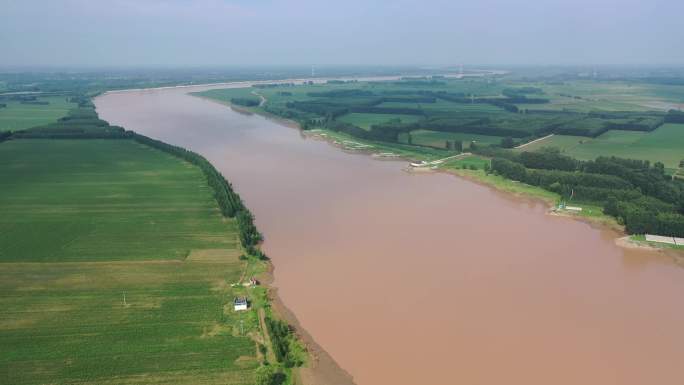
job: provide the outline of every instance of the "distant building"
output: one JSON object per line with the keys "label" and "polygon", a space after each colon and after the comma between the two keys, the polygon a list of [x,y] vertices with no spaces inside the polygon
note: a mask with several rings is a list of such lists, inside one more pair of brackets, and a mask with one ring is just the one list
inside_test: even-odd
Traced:
{"label": "distant building", "polygon": [[243,311],[248,309],[248,302],[246,297],[236,297],[234,300],[234,310],[237,311]]}

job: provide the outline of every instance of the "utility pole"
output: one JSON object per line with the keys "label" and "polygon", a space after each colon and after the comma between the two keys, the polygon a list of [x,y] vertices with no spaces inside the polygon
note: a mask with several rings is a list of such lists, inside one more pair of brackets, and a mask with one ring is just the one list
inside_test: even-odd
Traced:
{"label": "utility pole", "polygon": [[125,308],[127,306],[126,299],[126,294],[124,290],[123,295],[123,304]]}

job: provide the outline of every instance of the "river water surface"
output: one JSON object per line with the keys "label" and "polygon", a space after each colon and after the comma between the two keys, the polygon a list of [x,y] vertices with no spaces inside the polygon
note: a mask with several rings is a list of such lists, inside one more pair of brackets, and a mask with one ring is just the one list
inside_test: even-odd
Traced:
{"label": "river water surface", "polygon": [[458,384],[471,385],[684,385],[684,270],[662,254],[622,249],[614,245],[615,234],[578,221],[546,215],[542,204],[515,198],[447,174],[411,175],[401,171],[407,162],[374,160],[371,156],[347,153],[326,143],[303,137],[298,131],[259,116],[241,114],[224,105],[186,94],[204,87],[108,93],[95,99],[99,115],[109,122],[197,152],[209,159],[234,185],[256,217],[256,223],[265,236],[265,250],[275,265],[275,285],[285,305],[295,313],[301,324],[360,385]]}

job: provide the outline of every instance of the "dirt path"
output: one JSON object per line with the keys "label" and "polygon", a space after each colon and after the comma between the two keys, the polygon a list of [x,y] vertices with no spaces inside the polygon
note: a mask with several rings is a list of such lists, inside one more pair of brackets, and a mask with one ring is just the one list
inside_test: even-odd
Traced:
{"label": "dirt path", "polygon": [[469,152],[465,152],[460,154],[432,161],[421,161],[420,163],[412,162],[410,164],[412,167],[417,168],[435,166],[439,165],[449,160],[456,159],[460,159],[471,155],[473,154]]}
{"label": "dirt path", "polygon": [[536,142],[542,141],[555,135],[556,134],[551,134],[544,137],[531,141],[515,147],[515,149],[520,149],[525,147]]}
{"label": "dirt path", "polygon": [[261,107],[267,102],[267,100],[264,96],[260,94],[255,91],[250,92],[254,95],[259,97],[260,98],[260,102],[258,106]]}
{"label": "dirt path", "polygon": [[273,363],[277,362],[276,361],[275,355],[272,349],[272,345],[268,329],[266,325],[265,318],[265,312],[263,308],[259,308],[258,311],[259,323],[262,330],[265,342],[265,345],[267,349],[266,357],[269,362]]}

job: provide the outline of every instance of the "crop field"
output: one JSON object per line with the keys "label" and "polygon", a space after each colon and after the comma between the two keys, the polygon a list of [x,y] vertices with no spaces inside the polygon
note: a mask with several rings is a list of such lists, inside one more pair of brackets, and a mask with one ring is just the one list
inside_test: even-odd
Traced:
{"label": "crop field", "polygon": [[379,107],[398,108],[413,108],[425,110],[429,114],[436,114],[440,113],[445,114],[454,113],[475,115],[484,113],[491,114],[495,114],[506,113],[502,109],[488,104],[456,103],[438,99],[433,103],[415,103],[393,102],[384,102],[378,105]]}
{"label": "crop field", "polygon": [[486,165],[490,165],[490,160],[479,156],[472,155],[462,158],[449,160],[440,166],[445,169],[459,169],[480,170],[484,170]]}
{"label": "crop field", "polygon": [[76,105],[67,101],[65,96],[51,96],[49,97],[38,97],[36,101],[50,103],[45,105],[41,104],[28,104],[13,100],[4,100],[0,99],[0,103],[6,104],[6,107],[0,108],[0,131],[18,130],[46,124],[53,122],[62,117],[66,116],[69,110],[76,107]]}
{"label": "crop field", "polygon": [[352,113],[339,117],[338,120],[340,121],[352,124],[365,129],[370,129],[371,126],[390,122],[391,121],[395,121],[406,124],[414,123],[420,121],[422,117],[414,115],[390,114],[353,113]]}
{"label": "crop field", "polygon": [[200,170],[164,153],[127,140],[13,140],[0,144],[0,213],[0,342],[0,382],[8,384],[251,384],[257,364],[255,342],[249,337],[258,327],[253,312],[238,316],[228,307],[235,293],[229,284],[238,281],[246,264],[240,260],[234,221],[223,219]]}
{"label": "crop field", "polygon": [[580,159],[592,159],[600,155],[609,156],[616,156],[626,158],[649,160],[653,162],[661,161],[667,168],[673,169],[678,167],[679,163],[684,157],[684,124],[666,124],[651,132],[639,137],[630,132],[621,131],[602,139],[603,135],[592,141],[577,147],[569,153]]}
{"label": "crop field", "polygon": [[586,80],[582,81],[563,82],[563,84],[531,83],[531,86],[542,88],[545,92],[545,97],[550,98],[550,104],[532,105],[519,104],[519,107],[542,110],[564,110],[579,112],[602,111],[623,111],[666,110],[679,107],[684,99],[684,86],[614,82],[598,82]]}
{"label": "crop field", "polygon": [[560,149],[561,151],[568,152],[584,142],[592,140],[591,138],[581,136],[563,135],[554,135],[529,144],[519,149],[519,151],[536,151],[545,147],[554,147]]}
{"label": "crop field", "polygon": [[224,222],[201,172],[188,164],[180,162],[171,156],[130,141],[30,140],[15,140],[0,144],[0,180],[4,180],[0,195],[0,206],[4,215],[0,219],[0,261],[78,261],[139,259],[142,255],[147,259],[182,259],[193,249],[235,248],[235,225],[231,222]]}
{"label": "crop field", "polygon": [[[420,145],[441,148],[445,148],[445,141],[461,141],[464,149],[468,149],[471,142],[483,145],[497,144],[501,143],[502,137],[463,133],[440,132],[427,130],[413,130],[411,134],[412,143]],[[406,135],[400,138],[401,143],[406,143]]]}
{"label": "crop field", "polygon": [[648,160],[652,162],[661,162],[670,170],[678,168],[679,162],[684,159],[684,124],[666,124],[649,133],[640,132],[611,130],[596,138],[591,138],[557,135],[526,147],[522,150],[531,151],[544,147],[558,147],[567,154],[582,160],[590,160],[600,156],[613,156],[626,158]]}

